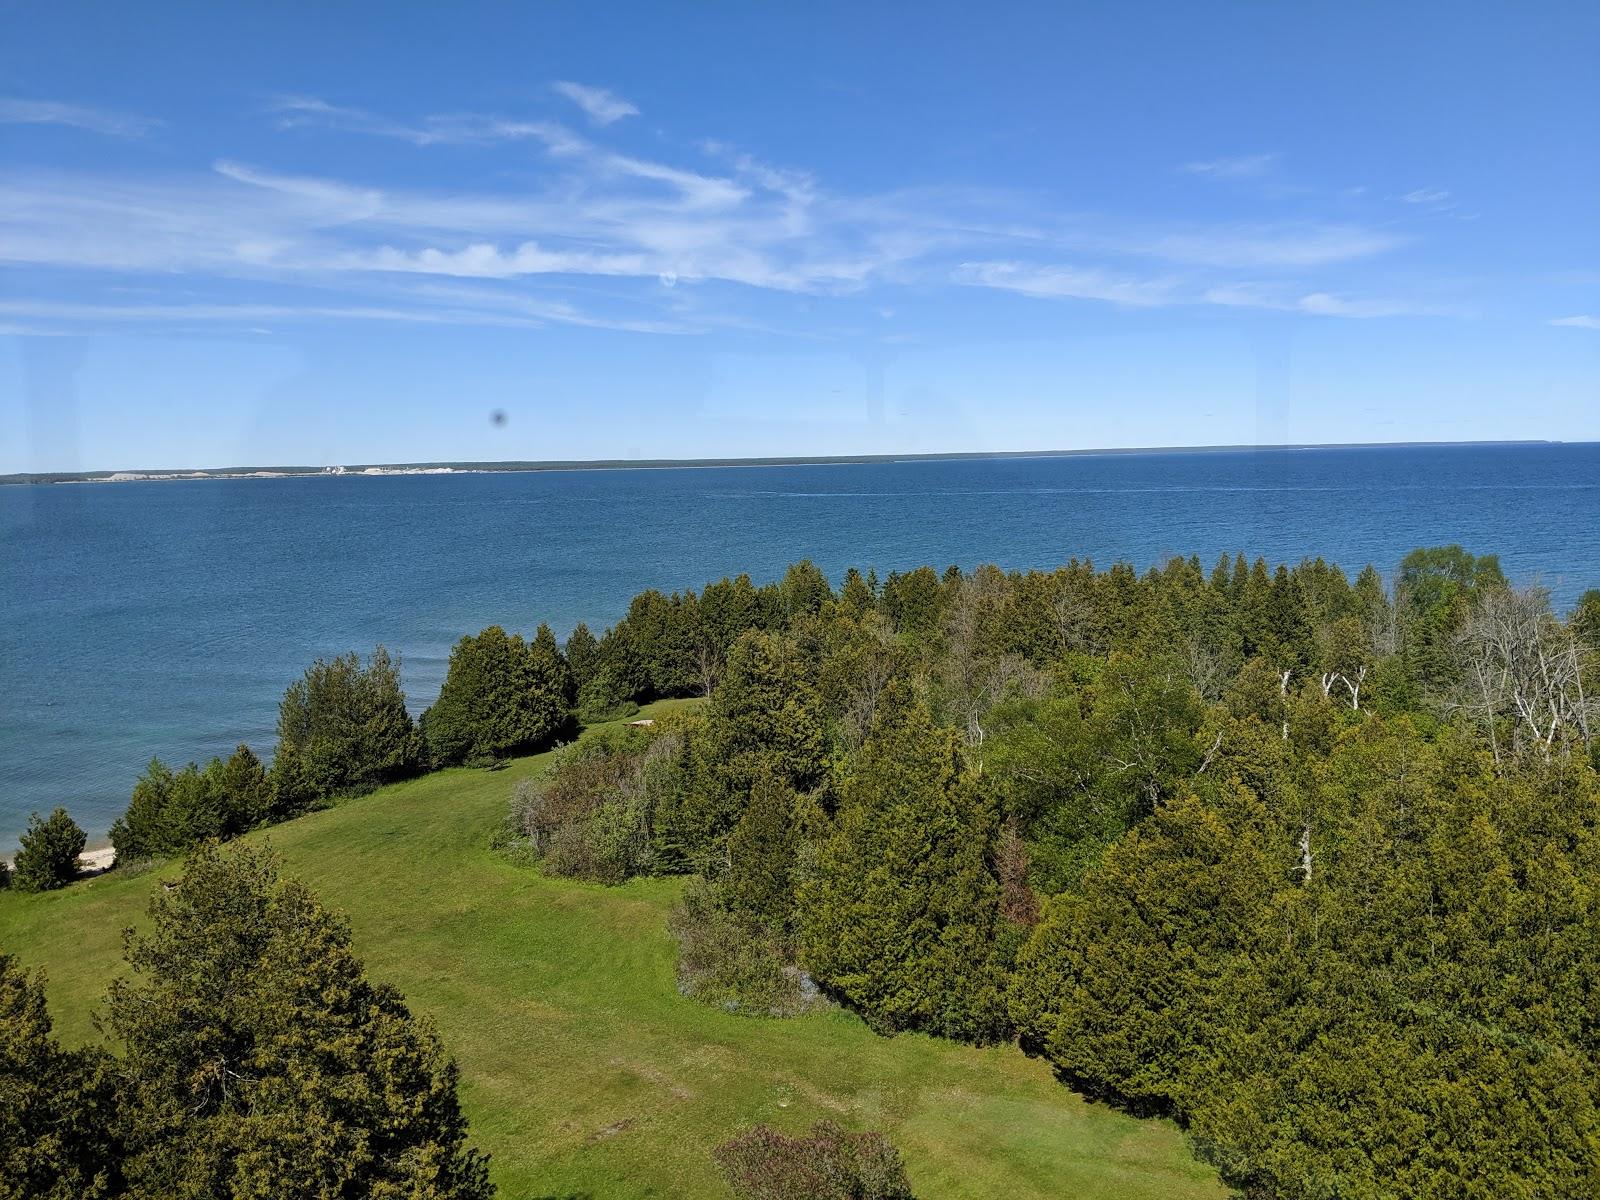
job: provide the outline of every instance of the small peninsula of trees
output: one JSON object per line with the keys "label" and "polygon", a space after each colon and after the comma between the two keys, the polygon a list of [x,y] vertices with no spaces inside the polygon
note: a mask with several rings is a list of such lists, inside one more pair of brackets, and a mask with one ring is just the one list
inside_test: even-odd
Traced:
{"label": "small peninsula of trees", "polygon": [[154,759],[135,786],[128,807],[109,832],[119,861],[176,855],[208,839],[230,839],[250,829],[285,820],[338,796],[356,794],[417,773],[427,766],[423,737],[406,708],[397,664],[380,645],[364,665],[355,653],[315,663],[287,689],[280,706],[277,745],[270,770],[242,743],[228,759],[215,758],[203,768],[194,762],[177,771]]}
{"label": "small peninsula of trees", "polygon": [[0,1196],[57,1200],[212,1200],[216,1197],[425,1197],[429,1200],[483,1200],[492,1195],[485,1157],[469,1147],[456,1093],[457,1072],[430,1025],[414,1018],[394,989],[369,982],[351,948],[348,928],[297,882],[281,879],[270,854],[243,848],[226,853],[209,842],[195,851],[177,885],[152,900],[149,930],[128,940],[129,974],[111,984],[106,1024],[119,1050],[64,1051],[54,1042],[38,979],[0,955]]}

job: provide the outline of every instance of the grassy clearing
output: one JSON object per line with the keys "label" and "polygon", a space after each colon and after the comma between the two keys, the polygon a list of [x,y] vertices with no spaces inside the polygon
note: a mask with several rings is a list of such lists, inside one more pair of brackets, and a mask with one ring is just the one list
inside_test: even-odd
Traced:
{"label": "grassy clearing", "polygon": [[[476,1143],[492,1153],[494,1177],[507,1200],[725,1196],[710,1159],[711,1147],[756,1120],[798,1132],[820,1117],[883,1130],[903,1150],[917,1193],[929,1197],[1059,1197],[1178,1198],[1222,1195],[1212,1173],[1192,1160],[1170,1123],[1137,1120],[1082,1099],[1055,1083],[1047,1066],[1008,1047],[979,1050],[912,1035],[881,1039],[842,1010],[780,1022],[714,1012],[677,995],[665,918],[681,883],[646,879],[613,889],[548,879],[507,862],[486,847],[516,781],[542,771],[549,756],[534,756],[497,771],[453,770],[399,785],[259,834],[331,906],[347,914],[372,977],[400,985],[415,1011],[433,1017],[462,1068],[464,1098]],[[0,895],[0,948],[48,971],[50,1001],[60,1035],[71,1043],[97,1039],[92,1016],[121,961],[121,929],[141,922],[151,890],[178,869],[172,864],[137,877],[106,876],[41,896]]]}

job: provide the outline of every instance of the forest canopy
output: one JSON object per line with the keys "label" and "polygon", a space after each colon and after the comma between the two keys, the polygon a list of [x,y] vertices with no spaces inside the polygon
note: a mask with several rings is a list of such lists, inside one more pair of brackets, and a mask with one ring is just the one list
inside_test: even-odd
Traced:
{"label": "forest canopy", "polygon": [[1600,1192],[1600,1054],[1591,1014],[1600,974],[1600,818],[1595,592],[1563,620],[1540,587],[1513,588],[1495,558],[1445,546],[1410,554],[1388,584],[1369,566],[1353,580],[1332,564],[1176,560],[1145,573],[1074,562],[1051,573],[920,569],[879,580],[852,571],[835,591],[806,563],[766,588],[725,580],[710,611],[698,596],[646,593],[598,640],[581,631],[579,691],[602,679],[612,702],[708,694],[699,712],[610,744],[599,760],[572,757],[520,798],[510,823],[545,869],[611,882],[628,873],[699,874],[675,920],[683,990],[726,1008],[767,1015],[801,1011],[816,987],[885,1032],[912,1029],[979,1042],[1018,1038],[1077,1087],[1136,1110],[1177,1116],[1196,1150],[1249,1196],[1591,1196]]}

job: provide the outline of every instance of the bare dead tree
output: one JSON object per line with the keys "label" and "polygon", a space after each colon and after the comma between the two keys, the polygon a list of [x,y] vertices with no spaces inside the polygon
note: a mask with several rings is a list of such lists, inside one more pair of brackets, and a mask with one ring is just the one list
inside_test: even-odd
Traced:
{"label": "bare dead tree", "polygon": [[1323,696],[1328,699],[1336,688],[1342,688],[1352,708],[1359,711],[1361,690],[1375,653],[1370,630],[1360,619],[1346,616],[1321,627],[1316,633],[1322,667],[1318,677]]}
{"label": "bare dead tree", "polygon": [[1232,657],[1195,634],[1186,634],[1176,648],[1178,657],[1190,682],[1201,697],[1208,703],[1214,703],[1221,698],[1237,670],[1237,663]]}
{"label": "bare dead tree", "polygon": [[726,657],[721,646],[708,639],[702,639],[697,644],[695,654],[695,663],[702,696],[709,697],[720,682],[726,665]]}
{"label": "bare dead tree", "polygon": [[1027,881],[1029,861],[1026,845],[1020,833],[1017,820],[1013,817],[1007,820],[996,843],[994,855],[994,866],[1000,886],[1000,912],[1006,918],[1022,926],[1032,926],[1038,921],[1041,903]]}
{"label": "bare dead tree", "polygon": [[883,692],[893,677],[896,666],[893,632],[887,621],[877,617],[867,628],[873,637],[863,653],[856,659],[853,681],[846,699],[843,715],[843,734],[847,747],[852,750],[858,749],[865,739]]}
{"label": "bare dead tree", "polygon": [[[1492,588],[1481,591],[1456,641],[1464,662],[1467,685],[1458,705],[1485,725],[1497,764],[1507,750],[1533,748],[1548,757],[1561,745],[1588,742],[1600,717],[1584,676],[1584,660],[1573,632],[1552,616],[1547,588],[1532,586],[1524,589]],[[1502,726],[1510,725],[1511,747],[1502,745]]]}
{"label": "bare dead tree", "polygon": [[1050,608],[1053,624],[1062,651],[1066,653],[1094,653],[1098,648],[1094,609],[1090,599],[1066,580],[1059,580],[1056,585]]}

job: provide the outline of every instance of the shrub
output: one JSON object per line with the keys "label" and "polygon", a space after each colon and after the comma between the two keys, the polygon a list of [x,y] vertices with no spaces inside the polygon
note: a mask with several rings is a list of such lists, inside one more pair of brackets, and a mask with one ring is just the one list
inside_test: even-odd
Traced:
{"label": "shrub", "polygon": [[64,808],[57,807],[48,819],[43,819],[36,813],[30,817],[28,829],[22,836],[14,867],[16,887],[25,891],[43,891],[62,887],[73,880],[77,873],[77,860],[87,842],[85,832],[72,820]]}
{"label": "shrub", "polygon": [[682,741],[675,733],[656,734],[626,728],[565,751],[544,781],[519,784],[513,803],[513,821],[547,872],[613,884],[650,871],[653,865],[652,820],[660,791],[669,781]]}
{"label": "shrub", "polygon": [[639,704],[625,691],[625,686],[609,668],[601,668],[598,674],[583,683],[578,690],[578,718],[584,724],[593,724],[626,719],[639,711]]}
{"label": "shrub", "polygon": [[912,1194],[899,1153],[879,1132],[846,1133],[829,1121],[817,1122],[809,1137],[791,1138],[760,1124],[720,1145],[714,1155],[738,1200],[912,1200]]}
{"label": "shrub", "polygon": [[677,974],[680,993],[729,1012],[779,1017],[796,1015],[821,1002],[818,991],[805,974],[793,964],[784,944],[758,921],[727,909],[712,886],[697,878],[689,883],[681,902],[668,917],[668,929],[679,944]]}

